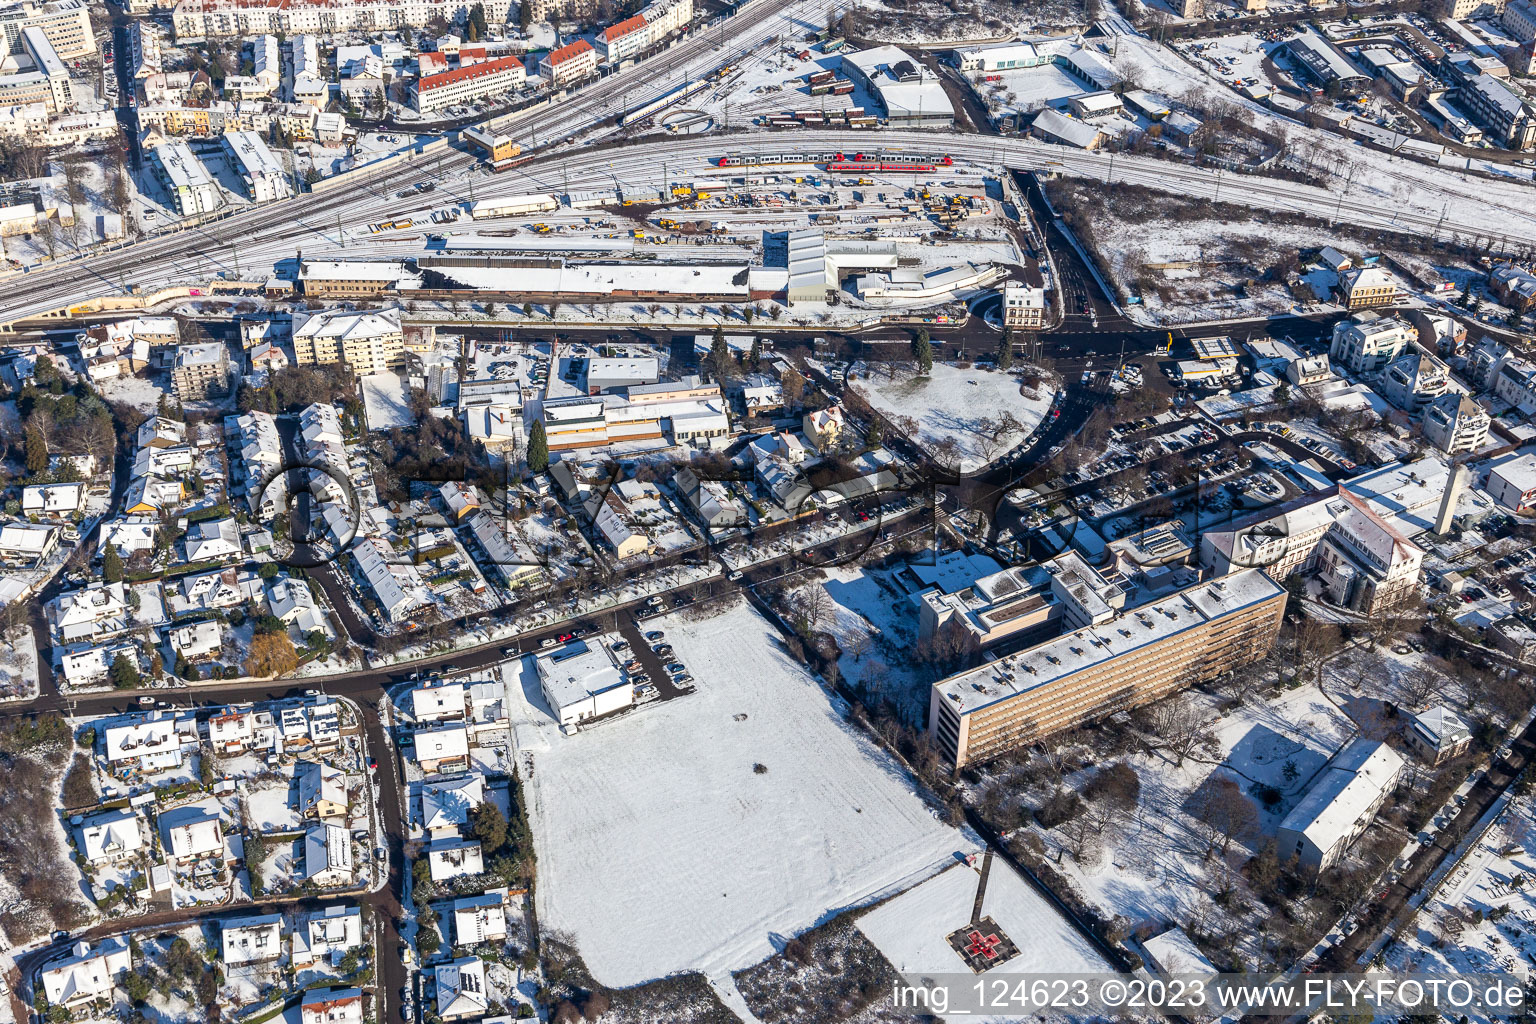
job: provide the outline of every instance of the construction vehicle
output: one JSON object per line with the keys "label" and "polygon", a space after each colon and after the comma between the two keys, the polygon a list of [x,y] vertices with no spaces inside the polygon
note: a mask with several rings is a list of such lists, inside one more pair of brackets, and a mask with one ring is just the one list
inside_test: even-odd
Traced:
{"label": "construction vehicle", "polygon": [[550,226],[542,222],[531,225],[532,230],[538,234],[547,234],[551,232]]}
{"label": "construction vehicle", "polygon": [[677,226],[677,221],[670,219],[664,218],[659,220],[658,226],[664,229],[675,229]]}

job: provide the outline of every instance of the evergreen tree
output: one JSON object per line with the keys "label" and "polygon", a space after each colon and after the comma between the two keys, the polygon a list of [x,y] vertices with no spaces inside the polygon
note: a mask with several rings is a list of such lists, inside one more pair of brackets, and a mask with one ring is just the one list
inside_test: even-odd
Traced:
{"label": "evergreen tree", "polygon": [[914,339],[913,348],[914,356],[921,372],[925,374],[931,371],[933,363],[932,347],[929,335],[926,329],[919,329]]}
{"label": "evergreen tree", "polygon": [[128,689],[137,688],[141,681],[140,673],[136,665],[125,653],[118,653],[110,666],[110,677],[115,688],[120,689]]}
{"label": "evergreen tree", "polygon": [[25,465],[28,472],[33,474],[40,473],[46,469],[48,461],[48,445],[41,431],[34,427],[28,427],[25,433]]}
{"label": "evergreen tree", "polygon": [[883,442],[883,429],[878,415],[871,418],[866,435],[866,442],[869,448],[873,449],[879,447]]}
{"label": "evergreen tree", "polygon": [[109,542],[106,546],[103,556],[102,567],[102,579],[108,583],[116,583],[121,581],[123,577],[123,564],[114,544]]}
{"label": "evergreen tree", "polygon": [[534,423],[530,436],[527,452],[527,461],[529,469],[537,474],[547,471],[550,463],[546,432],[542,421],[538,420]]}
{"label": "evergreen tree", "polygon": [[1006,331],[999,347],[997,358],[998,367],[1002,370],[1009,370],[1013,364],[1013,344],[1011,332]]}
{"label": "evergreen tree", "polygon": [[717,325],[714,332],[710,355],[710,360],[716,381],[721,383],[725,379],[730,360],[729,347],[721,327]]}
{"label": "evergreen tree", "polygon": [[748,364],[751,370],[755,372],[759,369],[761,362],[761,338],[754,336],[748,356]]}

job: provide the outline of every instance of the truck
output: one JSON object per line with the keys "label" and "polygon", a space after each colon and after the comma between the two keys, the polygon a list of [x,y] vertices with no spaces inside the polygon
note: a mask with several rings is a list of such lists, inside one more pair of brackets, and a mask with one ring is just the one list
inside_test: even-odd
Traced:
{"label": "truck", "polygon": [[471,218],[475,220],[517,216],[533,213],[547,213],[557,211],[560,205],[556,197],[550,194],[525,194],[485,200],[473,204],[470,209]]}

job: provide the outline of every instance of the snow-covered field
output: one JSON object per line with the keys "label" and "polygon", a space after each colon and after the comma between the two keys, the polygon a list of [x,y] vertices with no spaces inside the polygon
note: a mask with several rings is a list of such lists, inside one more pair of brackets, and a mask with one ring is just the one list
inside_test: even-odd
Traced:
{"label": "snow-covered field", "polygon": [[395,427],[411,427],[416,421],[410,410],[402,380],[397,374],[389,372],[361,376],[359,383],[365,405],[368,427],[372,430],[385,430]]}
{"label": "snow-covered field", "polygon": [[[1033,397],[1021,391],[1020,378],[1013,374],[935,363],[928,375],[918,375],[913,367],[888,364],[859,364],[849,375],[849,386],[879,412],[895,420],[910,417],[918,425],[912,441],[962,474],[978,471],[1025,440],[1037,428],[1050,409],[1056,393],[1048,382],[1035,389]],[[1010,413],[1018,423],[1013,429],[997,430],[997,420],[1005,413]],[[954,451],[945,451],[952,438]]]}
{"label": "snow-covered field", "polygon": [[839,911],[906,888],[979,845],[976,837],[940,824],[899,767],[842,719],[847,709],[780,649],[775,632],[748,604],[740,603],[699,622],[677,613],[646,624],[663,630],[696,679],[696,692],[567,737],[519,730],[519,739],[539,744],[521,753],[541,874],[538,913],[544,927],[570,933],[596,980],[620,987],[691,968],[718,978],[773,954],[772,935],[790,936]]}

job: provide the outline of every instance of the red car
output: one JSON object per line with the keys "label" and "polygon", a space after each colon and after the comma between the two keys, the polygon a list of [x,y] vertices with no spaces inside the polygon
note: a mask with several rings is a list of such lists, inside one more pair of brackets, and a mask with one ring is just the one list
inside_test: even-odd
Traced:
{"label": "red car", "polygon": [[559,642],[565,642],[569,641],[574,638],[574,634],[570,633],[563,633],[558,638]]}

